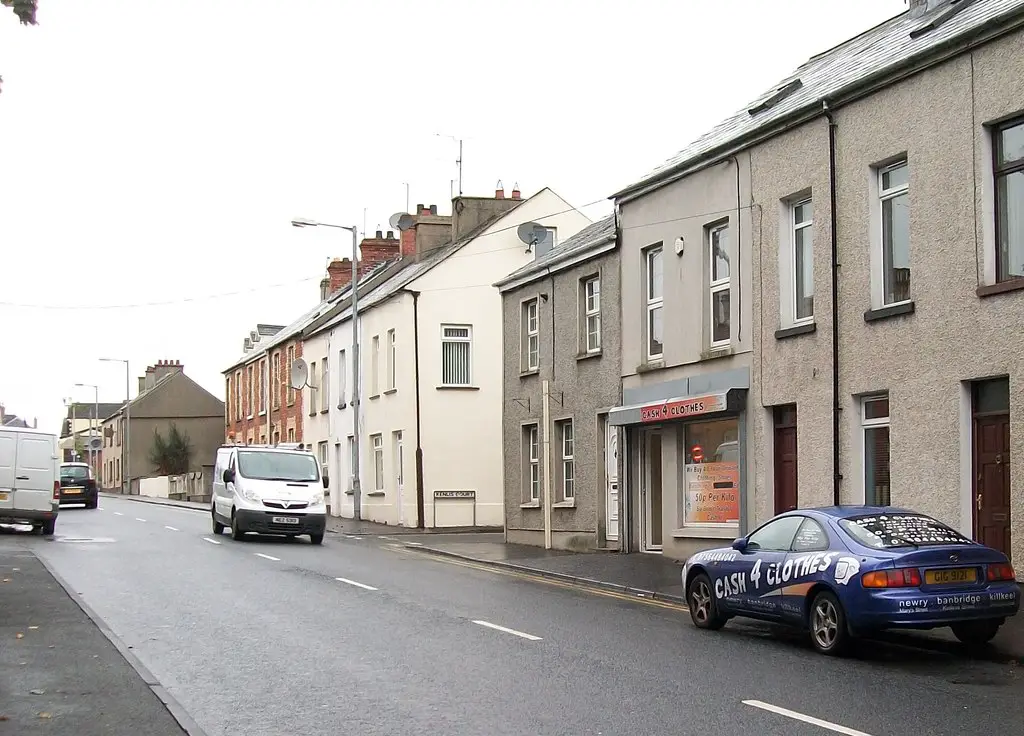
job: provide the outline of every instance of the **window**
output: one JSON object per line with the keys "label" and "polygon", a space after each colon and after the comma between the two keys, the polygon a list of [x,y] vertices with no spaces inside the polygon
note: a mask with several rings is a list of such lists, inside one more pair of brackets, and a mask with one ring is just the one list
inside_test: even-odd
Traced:
{"label": "window", "polygon": [[862,516],[839,520],[839,525],[847,534],[861,544],[873,549],[886,549],[940,545],[972,545],[972,541],[946,525],[930,517],[916,514],[897,513],[880,516]]}
{"label": "window", "polygon": [[329,408],[329,384],[330,380],[329,373],[329,361],[328,357],[321,358],[320,405],[320,412],[326,412]]}
{"label": "window", "polygon": [[442,330],[442,386],[470,386],[472,375],[472,327],[468,325],[443,325]]}
{"label": "window", "polygon": [[888,396],[865,397],[861,402],[861,418],[863,441],[863,456],[865,504],[885,506],[890,505],[890,434],[889,401]]}
{"label": "window", "polygon": [[295,428],[288,428],[287,433],[287,443],[295,443]]}
{"label": "window", "polygon": [[523,323],[522,327],[523,341],[523,368],[528,371],[539,369],[539,300],[535,298],[524,303],[522,307],[523,311]]}
{"label": "window", "polygon": [[807,552],[824,551],[829,548],[829,539],[827,534],[820,524],[809,518],[804,519],[797,532],[794,540],[792,544],[792,551],[797,552]]}
{"label": "window", "polygon": [[259,409],[261,414],[265,414],[267,407],[267,400],[269,392],[268,372],[269,370],[269,358],[260,362],[260,398]]}
{"label": "window", "polygon": [[289,346],[287,349],[287,363],[282,374],[282,379],[286,381],[288,386],[287,391],[287,401],[290,406],[295,402],[295,391],[287,377],[290,376],[291,367],[294,363],[295,359],[295,351],[294,346]]}
{"label": "window", "polygon": [[384,468],[383,445],[383,438],[381,434],[371,435],[374,470],[374,490],[379,491],[384,491]]}
{"label": "window", "polygon": [[663,317],[662,313],[663,303],[663,250],[660,244],[649,248],[645,253],[645,285],[647,354],[648,360],[661,358],[663,354]]}
{"label": "window", "polygon": [[349,462],[348,469],[348,491],[354,491],[354,483],[356,460],[356,447],[354,437],[350,435],[347,439],[348,451],[348,458]]}
{"label": "window", "polygon": [[317,371],[318,367],[316,361],[312,361],[309,365],[309,375],[308,379],[309,393],[309,405],[308,409],[310,417],[315,415],[319,401],[319,390],[320,384],[317,378]]}
{"label": "window", "polygon": [[600,352],[601,348],[601,319],[600,280],[597,276],[583,281],[583,305],[585,340],[585,352],[589,354]]}
{"label": "window", "polygon": [[794,322],[811,321],[813,317],[814,278],[813,273],[813,204],[811,198],[792,204],[791,210],[792,218],[791,225],[792,231],[793,257],[792,270],[794,303],[793,308]]}
{"label": "window", "polygon": [[797,531],[805,517],[797,516],[791,516],[775,520],[769,522],[750,535],[747,547],[748,551],[789,551]]}
{"label": "window", "polygon": [[328,441],[323,441],[318,443],[318,457],[320,462],[322,475],[329,477],[328,466]]}
{"label": "window", "polygon": [[906,160],[878,169],[878,185],[881,220],[881,268],[882,302],[883,306],[910,301],[909,224],[909,168]]}
{"label": "window", "polygon": [[561,451],[561,465],[560,482],[562,499],[566,501],[574,500],[575,479],[574,456],[574,426],[572,420],[565,420],[557,423],[557,434]]}
{"label": "window", "polygon": [[250,420],[253,416],[254,402],[253,368],[251,365],[246,368],[246,405],[247,415]]}
{"label": "window", "polygon": [[280,404],[282,379],[281,368],[281,354],[278,352],[273,355],[272,370],[273,373],[271,382],[273,392],[272,405],[274,409],[279,408]]}
{"label": "window", "polygon": [[996,129],[994,145],[995,158],[996,220],[996,281],[1001,282],[1024,277],[1024,121],[1019,120]]}
{"label": "window", "polygon": [[371,397],[379,395],[379,335],[372,336],[371,349],[370,382],[371,388],[370,395]]}
{"label": "window", "polygon": [[395,389],[396,385],[396,346],[395,329],[390,329],[387,333],[386,377],[386,389],[391,390]]}
{"label": "window", "polygon": [[338,403],[337,405],[339,409],[345,405],[347,370],[346,351],[340,349],[338,359],[338,375],[337,379],[338,387]]}
{"label": "window", "polygon": [[[226,425],[230,425],[233,421],[234,405],[232,390],[232,379],[229,375],[226,379],[226,395],[227,399],[225,412],[226,416]],[[104,446],[106,446],[106,437]]]}
{"label": "window", "polygon": [[739,521],[739,445],[738,441],[739,425],[736,418],[690,423],[684,426],[685,460],[685,482],[682,491],[684,497],[678,507],[682,512],[680,521],[682,527],[716,527],[737,526]]}
{"label": "window", "polygon": [[524,494],[527,502],[539,502],[540,486],[539,441],[539,427],[535,424],[523,426],[522,451],[524,470]]}
{"label": "window", "polygon": [[237,371],[235,375],[235,380],[234,384],[235,392],[234,398],[236,407],[235,417],[240,420],[245,416],[243,408],[243,398],[242,375],[242,371]]}
{"label": "window", "polygon": [[730,338],[730,268],[729,235],[728,224],[710,227],[708,237],[710,252],[709,262],[710,274],[710,337],[712,346],[728,345]]}

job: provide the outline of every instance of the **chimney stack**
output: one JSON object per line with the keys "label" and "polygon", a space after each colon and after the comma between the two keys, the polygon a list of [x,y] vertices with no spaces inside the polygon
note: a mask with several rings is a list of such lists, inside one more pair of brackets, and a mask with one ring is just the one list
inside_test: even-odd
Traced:
{"label": "chimney stack", "polygon": [[398,257],[401,253],[401,244],[394,236],[393,231],[388,231],[386,238],[381,230],[376,230],[376,238],[364,238],[359,246],[360,256],[359,271],[361,275],[384,262]]}
{"label": "chimney stack", "polygon": [[511,200],[521,200],[521,192],[518,183],[515,183],[511,194]]}
{"label": "chimney stack", "polygon": [[504,189],[501,180],[498,180],[496,186],[495,195],[494,199],[504,199]]}
{"label": "chimney stack", "polygon": [[165,359],[158,361],[157,365],[154,369],[154,384],[166,377],[175,373],[183,372],[183,368],[180,362],[176,360],[169,360]]}

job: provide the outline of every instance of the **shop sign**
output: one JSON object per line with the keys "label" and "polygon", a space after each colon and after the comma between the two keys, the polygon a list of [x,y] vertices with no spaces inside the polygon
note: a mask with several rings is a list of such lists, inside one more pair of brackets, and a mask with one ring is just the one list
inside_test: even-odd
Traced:
{"label": "shop sign", "polygon": [[434,499],[475,499],[476,495],[476,490],[434,490]]}
{"label": "shop sign", "polygon": [[685,477],[684,524],[737,524],[739,519],[739,467],[736,461],[729,462],[694,463],[685,465]]}
{"label": "shop sign", "polygon": [[726,410],[726,394],[721,393],[679,400],[674,400],[648,405],[641,407],[641,421],[645,423],[682,419]]}

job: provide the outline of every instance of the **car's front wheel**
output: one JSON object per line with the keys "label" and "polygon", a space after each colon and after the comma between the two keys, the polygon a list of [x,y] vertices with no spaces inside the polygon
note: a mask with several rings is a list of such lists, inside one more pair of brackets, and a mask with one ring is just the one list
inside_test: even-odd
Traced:
{"label": "car's front wheel", "polygon": [[211,510],[212,524],[212,531],[214,535],[218,535],[222,534],[226,526],[217,520],[215,512]]}
{"label": "car's front wheel", "polygon": [[310,535],[311,544],[315,545],[322,545],[324,538],[324,533],[314,533]]}
{"label": "car's front wheel", "polygon": [[241,528],[237,516],[237,514],[233,513],[231,519],[231,538],[236,541],[240,541],[244,539],[244,532]]}
{"label": "car's front wheel", "polygon": [[846,649],[850,640],[845,613],[841,604],[835,594],[830,591],[825,590],[818,593],[814,598],[811,605],[809,620],[809,625],[812,644],[817,651],[823,654],[835,656],[842,654]]}
{"label": "car's front wheel", "polygon": [[714,630],[722,629],[727,620],[719,611],[712,592],[713,588],[709,577],[704,573],[699,573],[691,581],[687,595],[692,622],[699,628]]}
{"label": "car's front wheel", "polygon": [[1000,620],[980,620],[953,624],[951,628],[955,636],[963,643],[969,646],[980,646],[989,643],[996,635],[1002,623]]}

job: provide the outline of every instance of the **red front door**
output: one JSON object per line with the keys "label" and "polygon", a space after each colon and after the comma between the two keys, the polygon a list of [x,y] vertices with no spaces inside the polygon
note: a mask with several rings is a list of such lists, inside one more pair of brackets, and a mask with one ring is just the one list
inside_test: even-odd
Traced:
{"label": "red front door", "polygon": [[774,477],[775,513],[777,514],[797,508],[798,504],[797,414],[795,404],[774,407]]}

